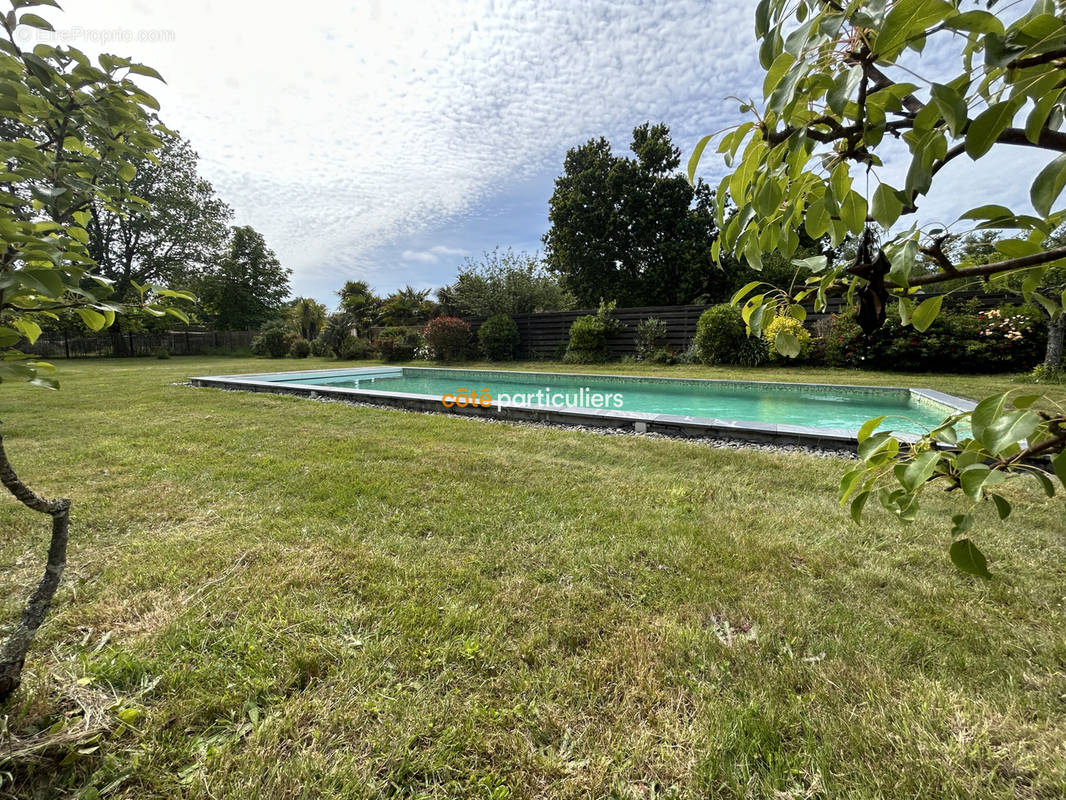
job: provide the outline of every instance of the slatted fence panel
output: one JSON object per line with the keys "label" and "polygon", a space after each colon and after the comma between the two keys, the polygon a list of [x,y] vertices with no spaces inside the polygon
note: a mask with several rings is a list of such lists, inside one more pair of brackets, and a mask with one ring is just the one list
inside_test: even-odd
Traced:
{"label": "slatted fence panel", "polygon": [[[661,319],[666,327],[666,346],[679,353],[686,349],[695,335],[699,317],[710,305],[689,305],[685,306],[653,306],[615,309],[614,315],[625,327],[618,335],[611,338],[609,345],[612,356],[618,357],[635,354],[636,328],[641,321],[651,318]],[[565,350],[571,324],[580,316],[596,313],[596,309],[581,309],[567,311],[541,312],[513,315],[520,334],[520,355],[525,358],[551,358]],[[953,292],[945,306],[956,306],[975,299],[979,308],[987,309],[1011,302],[1019,302],[1017,297],[1005,294],[991,294],[978,291]],[[808,313],[807,324],[812,325],[820,319],[845,311],[846,297],[828,297],[826,312],[814,313],[813,304],[806,304]],[[486,317],[466,317],[475,332]]]}

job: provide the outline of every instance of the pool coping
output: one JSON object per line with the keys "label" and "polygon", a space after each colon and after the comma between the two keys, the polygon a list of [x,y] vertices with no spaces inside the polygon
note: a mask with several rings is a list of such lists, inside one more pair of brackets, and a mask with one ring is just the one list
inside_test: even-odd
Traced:
{"label": "pool coping", "polygon": [[[678,436],[729,439],[759,443],[789,444],[833,449],[857,445],[857,430],[689,416],[588,408],[579,409],[516,403],[488,406],[444,407],[439,396],[353,388],[280,383],[261,379],[281,375],[303,378],[355,373],[391,375],[404,370],[434,370],[438,367],[398,367],[380,366],[190,377],[193,386],[324,398],[368,403],[402,409],[468,416],[580,426],[631,428],[638,433],[652,432]],[[859,385],[774,382],[651,376],[616,375],[597,373],[569,373],[514,370],[482,370],[444,367],[450,371],[474,373],[496,372],[520,375],[545,375],[594,380],[600,378],[639,380],[647,382],[689,382],[705,384],[758,384],[766,387],[875,390],[903,392],[942,409],[947,415],[972,411],[976,404],[968,400],[931,389]],[[896,434],[903,441],[915,441],[918,437],[912,434]]]}

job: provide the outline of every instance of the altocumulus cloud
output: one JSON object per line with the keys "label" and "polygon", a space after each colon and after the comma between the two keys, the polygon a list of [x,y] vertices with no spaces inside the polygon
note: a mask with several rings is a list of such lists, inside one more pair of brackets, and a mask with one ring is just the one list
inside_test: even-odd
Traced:
{"label": "altocumulus cloud", "polygon": [[[149,4],[136,0],[69,0],[60,27],[171,30],[173,41],[113,43],[109,48],[158,67],[169,83],[158,91],[168,123],[190,138],[201,155],[205,173],[243,221],[261,230],[287,266],[294,269],[294,290],[327,299],[344,278],[365,278],[381,288],[446,281],[457,260],[431,250],[434,244],[472,252],[498,243],[535,242],[545,226],[544,209],[524,226],[505,225],[509,239],[497,241],[483,225],[467,231],[467,219],[499,220],[492,203],[520,186],[536,186],[542,209],[568,146],[604,134],[623,148],[635,123],[666,119],[683,148],[735,115],[735,104],[722,98],[755,90],[751,3],[695,0],[649,5],[588,0],[521,0],[511,3],[457,1],[342,3],[196,2]],[[438,258],[403,259],[403,251],[428,253]],[[90,52],[100,48],[86,41],[78,43]]]}
{"label": "altocumulus cloud", "polygon": [[[330,302],[343,280],[360,278],[385,291],[408,282],[424,288],[449,281],[461,256],[497,245],[534,246],[546,226],[546,204],[567,148],[601,134],[624,150],[633,126],[647,120],[667,122],[686,155],[700,136],[741,121],[733,96],[758,98],[762,92],[753,31],[753,0],[682,0],[651,4],[602,0],[516,0],[512,2],[372,0],[353,7],[332,0],[298,5],[242,0],[151,4],[138,0],[69,0],[59,26],[74,34],[74,43],[91,53],[100,49],[83,31],[115,29],[133,34],[107,48],[158,67],[169,83],[158,90],[167,123],[188,135],[201,155],[203,172],[238,213],[238,221],[258,227],[294,274],[294,291]],[[947,215],[971,195],[973,177],[960,159],[945,170],[947,188],[929,201],[930,213]],[[1024,177],[1037,168],[1022,155],[1006,153],[996,164],[996,178],[1024,200]],[[713,182],[725,169],[715,157],[707,157],[703,175]],[[171,35],[138,37],[140,31],[165,31]]]}

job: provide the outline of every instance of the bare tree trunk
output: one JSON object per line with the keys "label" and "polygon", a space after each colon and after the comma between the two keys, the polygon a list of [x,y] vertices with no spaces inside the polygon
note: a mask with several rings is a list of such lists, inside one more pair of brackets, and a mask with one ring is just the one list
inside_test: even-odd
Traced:
{"label": "bare tree trunk", "polygon": [[52,532],[44,575],[25,605],[20,621],[0,648],[0,702],[4,701],[18,688],[25,657],[37,631],[43,622],[60,581],[64,569],[68,536],[70,501],[66,499],[48,500],[35,493],[20,481],[7,458],[0,434],[0,481],[16,499],[29,508],[52,517]]}
{"label": "bare tree trunk", "polygon": [[1049,322],[1046,355],[1044,363],[1046,367],[1059,367],[1063,364],[1064,334],[1066,330],[1066,313],[1060,313],[1056,319]]}

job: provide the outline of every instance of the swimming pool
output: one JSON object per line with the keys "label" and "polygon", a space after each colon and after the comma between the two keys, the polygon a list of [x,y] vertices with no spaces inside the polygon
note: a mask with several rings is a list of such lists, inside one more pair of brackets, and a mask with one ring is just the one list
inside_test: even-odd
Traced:
{"label": "swimming pool", "polygon": [[415,409],[583,424],[633,426],[639,431],[655,430],[758,440],[854,442],[859,427],[869,418],[887,415],[884,427],[915,436],[938,424],[945,416],[974,408],[970,401],[926,389],[781,383],[515,371],[401,367],[371,367],[363,368],[202,377],[191,378],[193,385],[322,396],[381,403]]}

